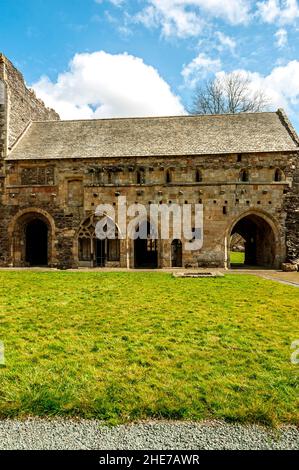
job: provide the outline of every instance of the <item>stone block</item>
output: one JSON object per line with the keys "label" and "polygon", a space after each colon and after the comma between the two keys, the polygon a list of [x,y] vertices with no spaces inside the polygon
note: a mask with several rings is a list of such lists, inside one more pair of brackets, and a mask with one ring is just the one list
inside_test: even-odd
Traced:
{"label": "stone block", "polygon": [[297,264],[287,263],[283,263],[282,266],[282,270],[285,272],[294,272],[298,271],[298,267]]}

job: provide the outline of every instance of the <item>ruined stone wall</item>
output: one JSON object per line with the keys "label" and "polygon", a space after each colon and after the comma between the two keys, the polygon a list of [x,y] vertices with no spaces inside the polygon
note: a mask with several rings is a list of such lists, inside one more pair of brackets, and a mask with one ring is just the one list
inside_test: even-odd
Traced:
{"label": "ruined stone wall", "polygon": [[[204,243],[202,249],[196,252],[183,251],[183,266],[225,266],[227,259],[227,244],[231,229],[238,217],[251,211],[267,217],[275,227],[277,239],[276,254],[276,268],[286,259],[286,224],[293,224],[288,208],[293,196],[293,168],[295,155],[283,154],[256,154],[254,155],[230,155],[165,158],[149,158],[95,159],[10,162],[7,166],[6,187],[3,198],[2,234],[1,243],[2,251],[1,264],[12,264],[14,256],[8,228],[13,217],[23,211],[40,209],[48,213],[55,223],[54,246],[50,265],[68,267],[78,265],[78,253],[77,236],[80,225],[87,217],[93,214],[98,204],[107,202],[116,208],[119,196],[126,196],[128,204],[143,203],[148,209],[152,203],[178,203],[182,206],[186,203],[202,203],[204,208]],[[159,267],[171,267],[171,239],[159,242]],[[132,241],[122,244],[120,266],[134,267],[134,245]],[[244,168],[248,169],[250,179],[248,183],[240,181],[240,171]],[[277,167],[283,171],[282,181],[274,182],[274,175]],[[168,170],[171,174],[171,181],[167,182],[166,177]],[[200,171],[200,181],[196,181],[196,171]]]}
{"label": "ruined stone wall", "polygon": [[[45,107],[44,103],[35,96],[35,93],[27,88],[22,75],[7,58],[0,54],[0,141],[7,139],[8,148],[11,148],[12,146],[26,128],[28,124],[31,120],[58,120],[59,116],[55,111]],[[5,151],[4,147],[5,141],[2,145],[2,152]],[[1,97],[4,93],[4,100],[2,97],[2,107],[1,104]],[[3,132],[5,128],[6,136]],[[2,127],[2,135],[1,134]]]}
{"label": "ruined stone wall", "polygon": [[292,184],[285,198],[284,203],[284,209],[287,213],[286,222],[286,235],[287,257],[287,261],[291,262],[299,266],[299,153],[293,156],[289,169],[289,173],[292,178]]}

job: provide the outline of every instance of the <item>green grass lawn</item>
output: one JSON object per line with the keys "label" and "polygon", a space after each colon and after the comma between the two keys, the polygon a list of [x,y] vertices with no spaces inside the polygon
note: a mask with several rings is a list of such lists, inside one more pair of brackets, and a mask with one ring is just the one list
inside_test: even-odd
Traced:
{"label": "green grass lawn", "polygon": [[284,422],[299,423],[299,367],[290,363],[291,342],[299,337],[299,292],[297,288],[246,275],[227,275],[223,278],[207,279],[176,279],[164,273],[15,272],[1,271],[0,276],[0,338],[5,344],[6,365],[0,368],[0,417],[35,415],[95,417],[113,423],[149,418],[190,419],[216,418],[273,424]]}
{"label": "green grass lawn", "polygon": [[244,264],[245,260],[245,252],[230,252],[230,260],[231,264]]}

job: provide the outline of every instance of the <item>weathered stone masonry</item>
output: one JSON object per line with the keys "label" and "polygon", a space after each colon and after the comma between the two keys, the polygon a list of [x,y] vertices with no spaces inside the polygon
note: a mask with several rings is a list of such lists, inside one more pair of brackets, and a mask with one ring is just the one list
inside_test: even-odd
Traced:
{"label": "weathered stone masonry", "polygon": [[[92,120],[88,121],[61,121],[55,112],[46,108],[25,85],[22,76],[4,56],[0,55],[0,146],[1,160],[0,179],[1,184],[0,265],[5,266],[23,266],[43,264],[65,268],[83,266],[138,267],[152,265],[159,267],[182,266],[228,266],[231,234],[237,233],[247,240],[247,262],[277,268],[286,260],[295,263],[299,260],[299,143],[297,135],[283,112],[219,116]],[[149,208],[151,203],[202,203],[204,208],[204,243],[202,249],[195,252],[184,251],[184,240],[159,240],[139,245],[130,239],[101,243],[94,238],[95,207],[101,203],[108,203],[116,207],[120,196],[127,196],[127,204],[142,203]]]}
{"label": "weathered stone masonry", "polygon": [[[288,189],[284,198],[284,202],[283,207],[287,215],[286,220],[286,239],[287,261],[290,261],[299,266],[299,159],[299,155],[297,152],[292,160],[286,174],[292,180],[292,184]],[[298,136],[286,115],[281,116],[283,121],[287,126],[295,142],[299,144]]]}

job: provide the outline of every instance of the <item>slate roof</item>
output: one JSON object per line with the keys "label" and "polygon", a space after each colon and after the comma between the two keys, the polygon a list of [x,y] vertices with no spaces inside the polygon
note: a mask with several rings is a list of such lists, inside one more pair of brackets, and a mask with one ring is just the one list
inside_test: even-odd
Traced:
{"label": "slate roof", "polygon": [[72,121],[32,122],[18,140],[9,154],[6,160],[22,160],[117,157],[147,157],[156,156],[211,155],[235,153],[251,153],[289,151],[299,151],[299,139],[283,111],[279,109],[277,112],[255,113],[247,113],[231,115],[217,115],[137,118],[130,118]]}

